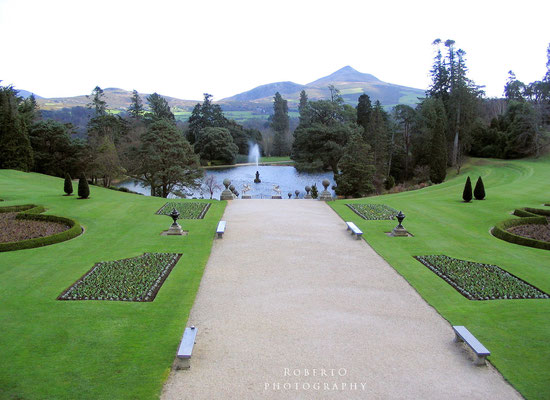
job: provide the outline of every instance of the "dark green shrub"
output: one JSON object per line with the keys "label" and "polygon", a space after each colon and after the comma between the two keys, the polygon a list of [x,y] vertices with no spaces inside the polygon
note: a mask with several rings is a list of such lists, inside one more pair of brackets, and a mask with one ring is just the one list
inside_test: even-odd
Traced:
{"label": "dark green shrub", "polygon": [[68,197],[69,196],[73,193],[73,187],[72,180],[69,174],[67,173],[65,174],[64,187],[64,191]]}
{"label": "dark green shrub", "polygon": [[384,184],[386,190],[388,190],[392,189],[395,185],[395,181],[394,177],[390,175],[385,181]]}
{"label": "dark green shrub", "polygon": [[486,195],[483,182],[481,177],[479,177],[477,181],[474,189],[474,193],[473,193],[476,200],[482,200],[484,199]]}
{"label": "dark green shrub", "polygon": [[316,183],[311,186],[311,195],[313,199],[317,199],[318,197],[318,190],[316,184]]}
{"label": "dark green shrub", "polygon": [[84,199],[90,198],[89,197],[90,191],[88,183],[86,178],[84,174],[82,174],[79,180],[78,189],[78,194],[79,198]]}
{"label": "dark green shrub", "polygon": [[470,178],[469,175],[466,181],[463,193],[463,198],[464,202],[470,202],[472,199],[472,187]]}

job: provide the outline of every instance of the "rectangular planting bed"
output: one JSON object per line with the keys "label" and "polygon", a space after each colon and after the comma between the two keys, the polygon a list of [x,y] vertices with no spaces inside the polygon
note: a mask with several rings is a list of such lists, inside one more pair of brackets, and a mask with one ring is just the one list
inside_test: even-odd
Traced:
{"label": "rectangular planting bed", "polygon": [[162,285],[180,258],[182,254],[168,253],[146,253],[137,257],[119,260],[102,262],[95,264],[92,269],[59,296],[57,300],[103,300],[148,302],[153,301]]}
{"label": "rectangular planting bed", "polygon": [[175,202],[168,202],[155,213],[161,215],[170,215],[170,214],[174,208],[178,211],[180,215],[178,219],[203,219],[209,209],[211,205],[210,203],[192,202],[185,203]]}
{"label": "rectangular planting bed", "polygon": [[415,256],[415,258],[446,281],[460,293],[470,300],[520,299],[549,299],[548,295],[537,288],[495,265],[484,264],[457,259],[442,255],[429,255],[425,256]]}
{"label": "rectangular planting bed", "polygon": [[398,211],[388,206],[381,204],[345,204],[358,215],[364,219],[369,220],[390,220],[395,219],[395,217],[398,213]]}

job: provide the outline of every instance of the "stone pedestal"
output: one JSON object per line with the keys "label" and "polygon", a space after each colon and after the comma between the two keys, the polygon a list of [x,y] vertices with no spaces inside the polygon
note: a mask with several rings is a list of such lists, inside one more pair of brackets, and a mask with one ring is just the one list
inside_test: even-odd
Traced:
{"label": "stone pedestal", "polygon": [[391,233],[391,236],[398,237],[408,237],[409,235],[408,231],[403,227],[402,226],[400,227],[398,226],[394,228]]}
{"label": "stone pedestal", "polygon": [[231,190],[229,190],[229,185],[230,187],[231,182],[230,180],[226,178],[223,182],[224,186],[225,186],[225,190],[221,193],[220,200],[233,200],[234,198],[234,196]]}
{"label": "stone pedestal", "polygon": [[175,223],[171,225],[169,229],[166,233],[168,235],[182,235],[184,234],[182,229],[180,225],[176,223]]}
{"label": "stone pedestal", "polygon": [[252,199],[251,195],[245,194],[244,194],[240,197],[243,199]]}
{"label": "stone pedestal", "polygon": [[328,191],[328,187],[330,184],[330,182],[326,179],[325,178],[322,182],[323,187],[324,185],[324,190],[320,193],[319,200],[324,201],[330,201],[332,200],[332,196],[330,192]]}
{"label": "stone pedestal", "polygon": [[282,196],[280,195],[272,195],[272,197],[270,198],[275,199],[282,199]]}

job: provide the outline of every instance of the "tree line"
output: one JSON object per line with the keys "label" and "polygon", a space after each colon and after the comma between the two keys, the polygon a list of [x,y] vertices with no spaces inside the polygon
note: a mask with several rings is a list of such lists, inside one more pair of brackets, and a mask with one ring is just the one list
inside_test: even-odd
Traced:
{"label": "tree line", "polygon": [[84,173],[92,183],[110,187],[114,179],[127,176],[140,180],[150,187],[151,195],[166,197],[171,193],[184,196],[200,185],[203,172],[199,166],[211,163],[232,164],[238,154],[247,154],[249,144],[262,142],[260,131],[245,128],[234,121],[226,119],[219,105],[212,104],[211,94],[205,94],[203,102],[194,107],[187,129],[183,129],[178,125],[166,99],[156,93],[149,95],[146,100],[150,110],[146,110],[138,93],[134,90],[128,112],[123,116],[110,113],[102,88],[96,87],[88,97],[89,101],[86,114],[78,111],[78,117],[88,116],[85,135],[79,135],[72,125],[43,117],[33,95],[23,100],[12,86],[0,86],[0,167],[41,173],[62,177],[67,173],[74,177]]}

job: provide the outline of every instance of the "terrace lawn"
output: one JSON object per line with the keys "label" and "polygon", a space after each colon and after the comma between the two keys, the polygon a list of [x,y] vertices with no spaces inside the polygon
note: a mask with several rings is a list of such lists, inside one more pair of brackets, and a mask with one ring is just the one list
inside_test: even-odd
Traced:
{"label": "terrace lawn", "polygon": [[[329,204],[346,221],[353,221],[364,233],[365,240],[401,274],[420,294],[432,306],[453,325],[465,325],[493,354],[488,358],[499,370],[527,399],[550,399],[550,299],[529,299],[476,301],[468,300],[447,283],[412,257],[429,254],[442,254],[459,259],[496,265],[550,294],[550,251],[515,245],[493,237],[488,230],[498,222],[513,217],[509,214],[514,208],[524,207],[545,208],[541,205],[550,201],[550,156],[537,160],[504,161],[472,159],[459,176],[453,171],[449,171],[448,181],[421,190],[355,200],[340,200]],[[407,214],[403,224],[415,237],[389,237],[384,234],[396,225],[397,221],[368,221],[361,218],[345,205],[347,203],[375,203],[388,205]],[[481,174],[487,194],[486,200],[467,203],[461,201],[463,187],[467,174],[475,181]]]}
{"label": "terrace lawn", "polygon": [[[5,200],[1,206],[32,203],[46,206],[47,213],[76,219],[86,230],[85,234],[65,242],[40,248],[0,253],[0,399],[157,399],[170,369],[211,248],[216,226],[224,210],[225,202],[214,201],[204,219],[179,221],[189,235],[181,237],[159,236],[172,223],[171,218],[157,215],[156,211],[166,203],[166,199],[141,196],[91,186],[91,199],[84,200],[63,196],[63,180],[39,174],[28,174],[10,170],[0,170],[0,196]],[[183,253],[182,257],[165,281],[153,302],[144,303],[113,301],[58,301],[57,297],[98,262],[139,256],[147,252]]]}

